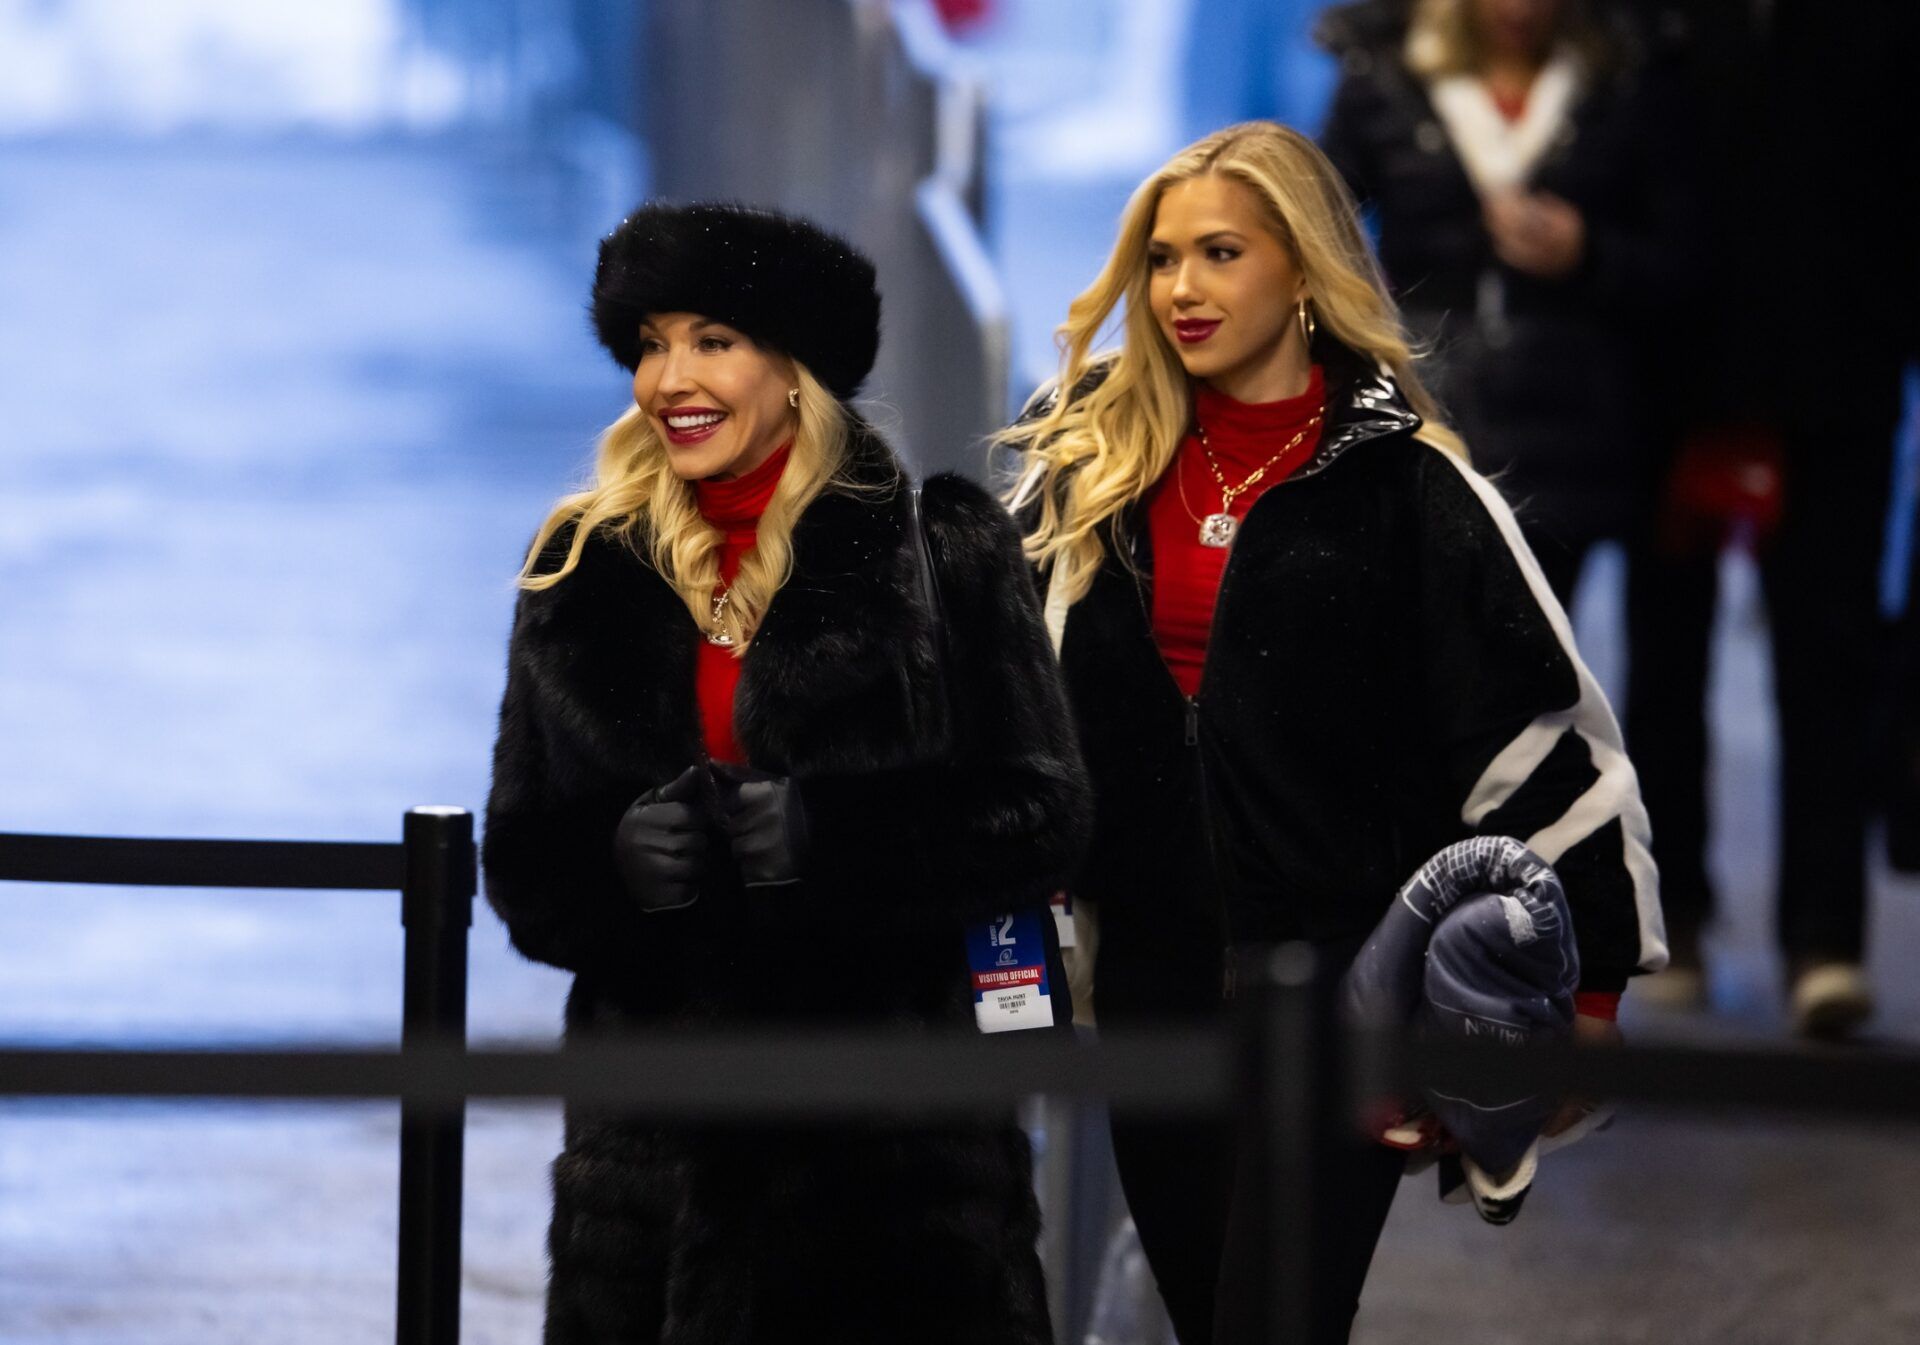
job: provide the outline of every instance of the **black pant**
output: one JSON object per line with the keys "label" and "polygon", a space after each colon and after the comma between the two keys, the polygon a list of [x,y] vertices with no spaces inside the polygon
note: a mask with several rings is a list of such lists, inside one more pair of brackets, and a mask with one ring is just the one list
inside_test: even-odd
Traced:
{"label": "black pant", "polygon": [[1215,1301],[1230,1211],[1235,1147],[1230,1125],[1130,1121],[1115,1113],[1111,1124],[1114,1155],[1125,1199],[1162,1298],[1182,1345],[1212,1345]]}
{"label": "black pant", "polygon": [[[1262,1262],[1262,1190],[1248,1163],[1250,1114],[1240,1113],[1231,1122],[1169,1123],[1113,1116],[1113,1146],[1122,1186],[1145,1254],[1182,1345],[1299,1345],[1269,1340],[1263,1318],[1275,1268]],[[1356,1134],[1342,1118],[1329,1116],[1319,1137],[1311,1239],[1315,1292],[1313,1345],[1345,1343],[1375,1248],[1404,1169],[1405,1155]],[[1359,944],[1320,947],[1323,1021],[1331,1022],[1333,992]],[[1322,1096],[1335,1096],[1332,1078],[1325,1078]],[[1103,1023],[1125,1018],[1103,1009]]]}
{"label": "black pant", "polygon": [[[1269,1345],[1261,1325],[1274,1269],[1260,1261],[1258,1190],[1238,1169],[1245,1149],[1228,1126],[1127,1123],[1116,1118],[1112,1135],[1123,1188],[1146,1255],[1182,1345]],[[1358,1137],[1342,1137],[1323,1145],[1312,1240],[1316,1288],[1314,1344],[1346,1341],[1370,1264],[1403,1171],[1404,1154]]]}
{"label": "black pant", "polygon": [[[1871,728],[1880,681],[1881,624],[1878,609],[1878,570],[1888,498],[1892,424],[1829,426],[1788,437],[1784,512],[1780,530],[1759,560],[1769,618],[1779,737],[1778,941],[1790,956],[1859,960],[1865,935],[1865,838],[1872,793]],[[1668,924],[1694,930],[1711,917],[1713,901],[1705,863],[1708,824],[1706,692],[1717,581],[1717,557],[1669,557],[1648,537],[1630,547],[1627,602],[1630,655],[1626,737],[1648,807]]]}

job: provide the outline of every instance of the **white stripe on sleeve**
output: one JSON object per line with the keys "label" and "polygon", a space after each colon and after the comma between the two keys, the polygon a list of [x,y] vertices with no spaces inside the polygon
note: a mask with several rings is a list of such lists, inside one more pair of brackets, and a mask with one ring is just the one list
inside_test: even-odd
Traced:
{"label": "white stripe on sleeve", "polygon": [[1615,818],[1621,821],[1625,865],[1632,882],[1639,933],[1639,969],[1652,972],[1666,965],[1668,953],[1658,890],[1658,872],[1650,853],[1651,830],[1635,772],[1626,755],[1618,725],[1603,693],[1576,650],[1569,622],[1523,536],[1509,506],[1493,486],[1454,454],[1435,449],[1467,482],[1493,519],[1577,675],[1579,698],[1571,708],[1539,716],[1494,758],[1470,791],[1462,810],[1462,820],[1474,827],[1508,800],[1542,763],[1565,732],[1572,728],[1588,746],[1599,779],[1556,820],[1523,841],[1550,864]]}

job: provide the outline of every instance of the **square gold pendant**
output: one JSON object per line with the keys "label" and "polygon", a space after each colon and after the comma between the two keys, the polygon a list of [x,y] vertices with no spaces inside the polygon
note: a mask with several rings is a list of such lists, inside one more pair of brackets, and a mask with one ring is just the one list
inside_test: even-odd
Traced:
{"label": "square gold pendant", "polygon": [[1214,548],[1227,548],[1231,546],[1238,528],[1238,521],[1230,514],[1222,512],[1208,515],[1201,524],[1199,539],[1202,545]]}

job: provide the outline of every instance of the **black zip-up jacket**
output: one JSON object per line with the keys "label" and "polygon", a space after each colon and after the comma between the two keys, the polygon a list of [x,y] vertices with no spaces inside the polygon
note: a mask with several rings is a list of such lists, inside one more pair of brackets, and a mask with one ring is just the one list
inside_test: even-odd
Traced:
{"label": "black zip-up jacket", "polygon": [[1151,630],[1152,559],[1142,506],[1119,521],[1127,556],[1110,552],[1090,591],[1068,611],[1060,657],[1096,799],[1095,839],[1076,891],[1096,904],[1102,929],[1096,973],[1101,1021],[1205,1009],[1221,998],[1226,947],[1300,937],[1323,943],[1358,942],[1377,922],[1401,884],[1441,847],[1474,834],[1513,835],[1555,865],[1568,892],[1588,990],[1619,990],[1630,974],[1663,966],[1667,954],[1644,808],[1610,708],[1575,651],[1567,622],[1496,489],[1454,456],[1413,438],[1420,422],[1389,375],[1323,338],[1315,353],[1327,367],[1328,410],[1315,458],[1251,506],[1222,580],[1200,689],[1189,701],[1166,668]]}

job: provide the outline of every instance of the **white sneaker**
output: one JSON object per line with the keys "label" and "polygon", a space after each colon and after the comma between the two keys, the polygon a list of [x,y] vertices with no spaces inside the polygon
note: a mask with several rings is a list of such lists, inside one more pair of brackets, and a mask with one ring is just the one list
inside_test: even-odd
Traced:
{"label": "white sneaker", "polygon": [[1511,1223],[1517,1216],[1537,1174],[1540,1142],[1536,1140],[1510,1172],[1502,1176],[1487,1173],[1476,1165],[1471,1158],[1463,1154],[1461,1160],[1470,1197],[1480,1217],[1487,1223],[1501,1225]]}
{"label": "white sneaker", "polygon": [[1861,967],[1857,964],[1845,962],[1829,962],[1811,965],[1798,972],[1793,981],[1790,999],[1790,1011],[1795,1032],[1810,1038],[1833,1041],[1844,1039],[1874,1012],[1874,996]]}

